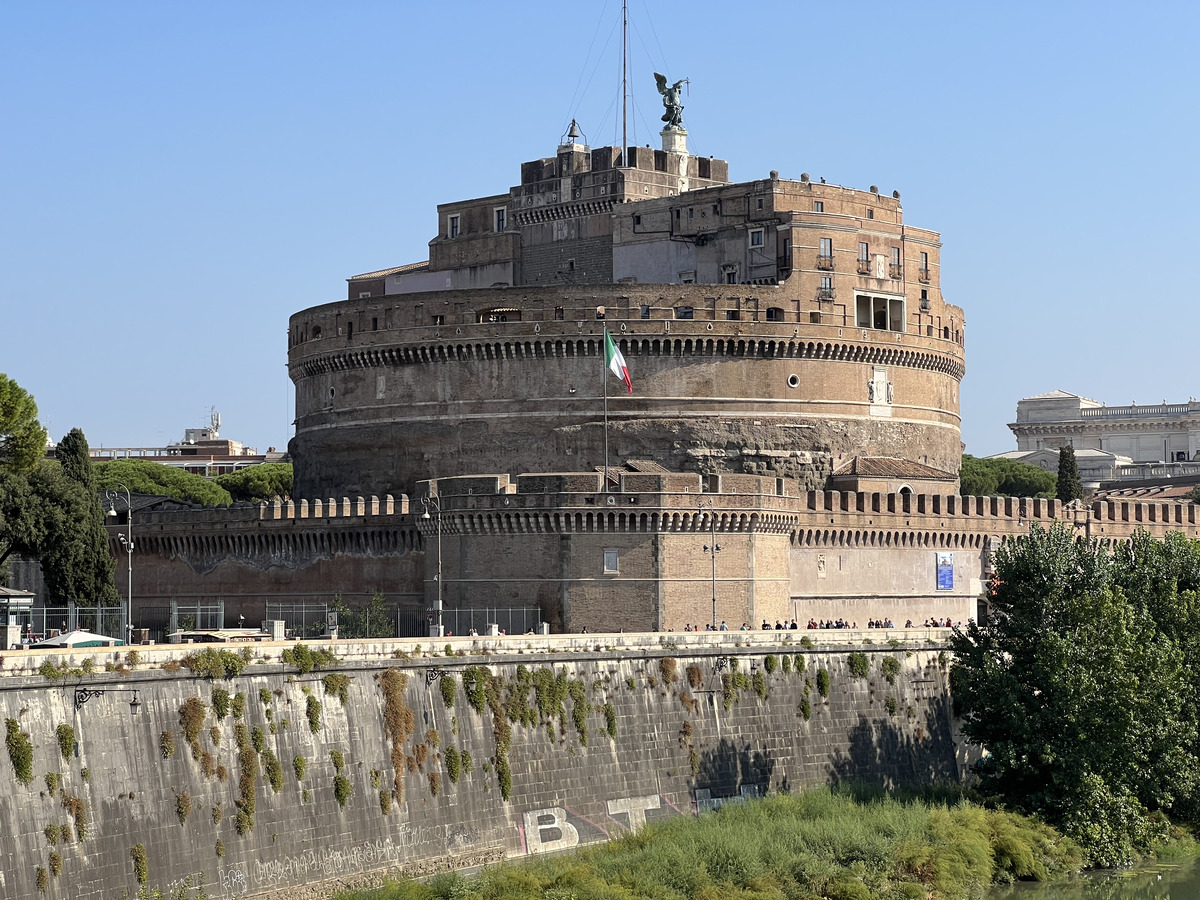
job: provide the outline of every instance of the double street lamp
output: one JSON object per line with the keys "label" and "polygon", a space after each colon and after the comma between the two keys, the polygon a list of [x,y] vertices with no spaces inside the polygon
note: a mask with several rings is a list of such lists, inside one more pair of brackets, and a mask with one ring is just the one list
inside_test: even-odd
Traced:
{"label": "double street lamp", "polygon": [[436,589],[436,596],[434,609],[437,617],[437,637],[444,636],[442,592],[442,510],[440,499],[437,495],[429,495],[422,498],[424,509],[422,520],[431,520],[430,508],[436,513],[436,563],[437,569],[435,577]]}
{"label": "double street lamp", "polygon": [[132,556],[135,548],[132,532],[132,513],[131,494],[129,488],[122,483],[117,483],[118,490],[105,490],[105,496],[109,506],[107,515],[113,517],[117,515],[116,503],[121,497],[122,489],[124,493],[127,507],[126,533],[118,533],[118,539],[125,549],[127,554],[127,572],[128,604],[126,626],[126,644],[132,644],[132,603],[133,599],[132,584]]}
{"label": "double street lamp", "polygon": [[[707,515],[708,519],[710,535],[710,544],[704,545],[703,550],[711,556],[712,610],[712,630],[717,631],[717,605],[716,582],[716,555],[722,548],[716,541],[716,519],[714,505],[711,499],[705,500],[701,499],[699,503],[698,513],[702,516]],[[708,513],[704,512],[707,505]]]}

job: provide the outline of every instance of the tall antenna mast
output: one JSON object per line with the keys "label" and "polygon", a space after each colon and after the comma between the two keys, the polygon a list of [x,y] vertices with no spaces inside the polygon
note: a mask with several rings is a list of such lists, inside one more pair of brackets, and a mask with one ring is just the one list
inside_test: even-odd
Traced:
{"label": "tall antenna mast", "polygon": [[627,65],[627,31],[628,27],[627,12],[627,0],[622,0],[623,27],[622,32],[622,166],[628,165],[626,158],[628,145],[627,138],[627,75],[626,71]]}

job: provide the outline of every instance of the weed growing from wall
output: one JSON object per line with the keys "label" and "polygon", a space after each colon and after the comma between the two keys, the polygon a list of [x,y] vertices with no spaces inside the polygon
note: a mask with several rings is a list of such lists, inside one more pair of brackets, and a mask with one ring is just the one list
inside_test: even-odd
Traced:
{"label": "weed growing from wall", "polygon": [[764,701],[767,697],[767,689],[766,678],[762,672],[755,672],[752,679],[752,682],[755,693]]}
{"label": "weed growing from wall", "polygon": [[452,675],[443,675],[439,681],[439,686],[445,707],[449,709],[453,708],[456,692],[456,683]]}
{"label": "weed growing from wall", "polygon": [[702,686],[703,680],[703,673],[701,667],[697,664],[693,663],[686,666],[686,675],[688,684],[693,690],[698,689]]}
{"label": "weed growing from wall", "polygon": [[215,725],[210,727],[209,732],[210,740],[213,746],[219,746],[221,740],[222,732],[218,726]]}
{"label": "weed growing from wall", "polygon": [[259,693],[260,702],[266,707],[270,707],[273,699],[271,691],[267,688],[260,688]]}
{"label": "weed growing from wall", "polygon": [[215,844],[215,853],[218,858],[223,858],[225,855],[225,846],[222,840],[218,839]]}
{"label": "weed growing from wall", "polygon": [[303,780],[306,772],[306,758],[302,755],[298,755],[294,757],[293,764],[294,773],[298,782]]}
{"label": "weed growing from wall", "polygon": [[497,778],[502,798],[505,802],[509,799],[512,787],[512,776],[510,767],[506,756],[497,758],[496,765]]}
{"label": "weed growing from wall", "polygon": [[185,824],[192,810],[192,800],[190,794],[186,791],[177,794],[176,801],[176,813],[181,825]]}
{"label": "weed growing from wall", "polygon": [[298,641],[293,647],[285,649],[281,655],[281,659],[285,663],[296,667],[300,674],[308,674],[315,670],[326,670],[336,667],[339,661],[331,649],[325,648],[312,649]]}
{"label": "weed growing from wall", "polygon": [[580,743],[584,747],[588,746],[587,716],[591,708],[590,704],[587,700],[584,686],[582,682],[577,680],[572,680],[569,684],[569,693],[572,700],[572,718]]}
{"label": "weed growing from wall", "polygon": [[344,808],[352,795],[353,789],[349,780],[343,774],[337,774],[334,779],[334,795],[339,805]]}
{"label": "weed growing from wall", "polygon": [[56,877],[62,872],[62,855],[57,851],[51,851],[48,860],[50,873]]}
{"label": "weed growing from wall", "polygon": [[864,653],[857,652],[849,654],[847,661],[849,671],[855,676],[859,678],[866,678],[869,671],[869,661],[867,657]]}
{"label": "weed growing from wall", "polygon": [[382,782],[382,771],[377,769],[371,769],[369,778],[371,787],[378,790],[381,786]]}
{"label": "weed growing from wall", "polygon": [[175,750],[175,743],[173,731],[163,731],[160,736],[159,747],[162,758],[167,759],[173,757]]}
{"label": "weed growing from wall", "polygon": [[62,826],[55,824],[47,825],[43,832],[48,842],[53,846],[58,845],[63,838],[62,833]]}
{"label": "weed growing from wall", "polygon": [[36,885],[39,891],[44,893],[48,890],[49,884],[49,875],[47,869],[42,866],[38,866],[36,872]]}
{"label": "weed growing from wall", "polygon": [[10,718],[6,720],[6,745],[16,778],[23,785],[27,786],[33,780],[33,747],[28,735],[21,731],[18,721]]}
{"label": "weed growing from wall", "polygon": [[773,654],[767,654],[764,660],[764,666],[765,670],[768,675],[773,674],[777,669],[779,665],[778,657]]}
{"label": "weed growing from wall", "polygon": [[806,692],[802,697],[799,706],[799,715],[807,722],[811,716],[811,705],[809,697]]}
{"label": "weed growing from wall", "polygon": [[261,728],[257,725],[252,727],[251,732],[251,745],[256,752],[261,754],[266,747],[265,734]]}
{"label": "weed growing from wall", "polygon": [[340,702],[343,708],[348,704],[348,689],[351,680],[349,676],[338,673],[332,673],[323,677],[323,683],[325,694],[336,697]]}
{"label": "weed growing from wall", "polygon": [[486,685],[491,675],[486,668],[481,666],[470,666],[465,669],[462,676],[463,686],[469,703],[476,712],[483,715],[486,704]]}
{"label": "weed growing from wall", "polygon": [[72,818],[74,825],[76,839],[81,842],[86,840],[89,825],[86,801],[82,798],[73,796],[63,791],[61,800],[62,806]]}
{"label": "weed growing from wall", "polygon": [[74,755],[76,746],[75,732],[72,726],[64,723],[56,727],[56,736],[61,755],[63,759],[69,759]]}
{"label": "weed growing from wall", "polygon": [[894,685],[901,668],[899,660],[894,657],[888,656],[881,660],[880,667],[889,685]]}
{"label": "weed growing from wall", "polygon": [[617,716],[615,708],[611,702],[606,702],[602,708],[605,721],[606,730],[611,740],[616,740],[617,736]]}
{"label": "weed growing from wall", "polygon": [[320,721],[322,708],[321,702],[314,696],[309,694],[306,699],[306,715],[309,723],[310,731],[315,734],[319,733],[321,725]]}
{"label": "weed growing from wall", "polygon": [[473,770],[474,767],[473,758],[469,750],[463,749],[460,754],[462,765],[462,770],[464,774],[470,774]]}
{"label": "weed growing from wall", "polygon": [[806,657],[802,654],[798,653],[793,655],[793,667],[796,674],[798,675],[806,671],[807,662]]}
{"label": "weed growing from wall", "polygon": [[432,796],[436,797],[440,794],[441,786],[440,775],[435,772],[431,772],[428,777],[429,779],[429,785]]}
{"label": "weed growing from wall", "polygon": [[[240,741],[238,758],[239,764],[239,796],[235,803],[238,809],[236,820],[236,827],[238,834],[243,836],[253,829],[256,800],[256,782],[259,761],[258,754],[251,748]],[[244,727],[239,723],[238,727],[244,732]]]}
{"label": "weed growing from wall", "polygon": [[378,794],[381,812],[385,816],[389,814],[391,808],[392,800],[391,793],[385,790],[380,790]]}
{"label": "weed growing from wall", "polygon": [[239,719],[243,717],[245,709],[246,698],[244,693],[238,692],[233,698],[231,702],[231,711],[234,717]]}
{"label": "weed growing from wall", "polygon": [[440,735],[437,729],[431,728],[426,731],[425,739],[426,743],[436,750],[440,747]]}
{"label": "weed growing from wall", "polygon": [[699,775],[700,764],[699,755],[695,747],[689,747],[688,755],[689,767],[693,778]]}
{"label": "weed growing from wall", "polygon": [[[394,798],[398,803],[403,797],[404,745],[414,728],[414,715],[404,700],[404,691],[407,684],[407,676],[395,668],[384,671],[380,679],[381,687],[384,697],[384,717],[385,725],[391,744],[391,758],[394,772],[393,785]],[[464,685],[466,677],[464,673]]]}
{"label": "weed growing from wall", "polygon": [[626,677],[626,686],[629,691],[634,691],[636,688],[636,684],[635,680],[632,676]]}
{"label": "weed growing from wall", "polygon": [[61,777],[60,773],[54,772],[47,772],[45,775],[45,782],[47,787],[48,793],[52,796],[57,793]]}
{"label": "weed growing from wall", "polygon": [[260,753],[264,772],[274,792],[277,793],[282,789],[283,783],[283,771],[282,766],[276,755],[272,749],[266,748]]}
{"label": "weed growing from wall", "polygon": [[659,661],[659,669],[665,684],[671,684],[678,680],[676,659],[672,657],[662,657]]}
{"label": "weed growing from wall", "polygon": [[130,855],[134,865],[135,875],[138,883],[143,885],[147,883],[148,879],[148,874],[147,855],[145,845],[141,843],[136,843],[131,848]]}
{"label": "weed growing from wall", "polygon": [[444,759],[448,775],[451,782],[456,784],[459,779],[461,771],[461,758],[458,750],[453,747],[448,747],[445,752]]}
{"label": "weed growing from wall", "polygon": [[889,715],[893,717],[897,714],[898,706],[896,698],[888,696],[885,701],[885,707]]}
{"label": "weed growing from wall", "polygon": [[210,813],[212,821],[214,825],[219,825],[223,819],[224,813],[222,806],[220,804],[216,804],[211,807]]}
{"label": "weed growing from wall", "polygon": [[210,647],[189,654],[180,660],[180,664],[198,676],[210,679],[228,679],[240,674],[252,658],[252,651],[246,648],[239,652],[224,649],[218,650]]}
{"label": "weed growing from wall", "polygon": [[790,674],[792,667],[791,655],[783,654],[781,662],[782,670],[785,675]]}
{"label": "weed growing from wall", "polygon": [[828,698],[829,694],[830,680],[828,669],[822,668],[818,669],[816,683],[818,692],[822,698]]}

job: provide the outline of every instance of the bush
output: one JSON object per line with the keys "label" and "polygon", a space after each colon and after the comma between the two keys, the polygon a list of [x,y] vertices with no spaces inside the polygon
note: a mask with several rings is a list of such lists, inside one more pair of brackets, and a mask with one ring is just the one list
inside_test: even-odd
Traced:
{"label": "bush", "polygon": [[880,667],[889,685],[894,685],[901,668],[899,660],[892,656],[888,656],[881,660]]}
{"label": "bush", "polygon": [[764,660],[764,667],[768,675],[773,674],[778,667],[779,662],[777,657],[773,654],[767,654]]}
{"label": "bush", "polygon": [[817,686],[818,692],[822,698],[829,698],[830,680],[828,670],[824,668],[820,668],[817,673]]}
{"label": "bush", "polygon": [[131,858],[134,864],[136,880],[140,884],[146,884],[148,879],[148,871],[146,847],[141,843],[136,843],[131,848]]}
{"label": "bush", "polygon": [[703,682],[703,674],[700,666],[694,663],[688,665],[686,669],[687,680],[690,687],[694,690],[700,688]]}
{"label": "bush", "polygon": [[445,763],[448,775],[452,783],[457,783],[459,779],[461,771],[461,757],[458,750],[453,747],[448,747],[444,755]]}
{"label": "bush", "polygon": [[453,708],[456,691],[456,683],[452,675],[443,675],[440,679],[439,686],[445,707],[449,709]]}
{"label": "bush", "polygon": [[323,683],[325,694],[336,697],[340,702],[343,708],[347,705],[348,699],[348,688],[351,680],[349,676],[338,673],[332,673],[323,677]]}
{"label": "bush", "polygon": [[339,661],[335,654],[330,649],[320,648],[313,650],[303,643],[297,642],[294,646],[283,651],[281,658],[284,663],[295,666],[301,674],[307,674],[315,670],[319,670],[333,668]]}
{"label": "bush", "polygon": [[351,783],[344,775],[339,774],[334,777],[334,794],[340,806],[344,807],[352,795],[353,791]]}
{"label": "bush", "polygon": [[605,720],[606,730],[611,740],[615,740],[617,736],[617,716],[615,708],[611,702],[606,702],[603,706],[603,713]]}
{"label": "bush", "polygon": [[306,769],[306,758],[302,755],[298,755],[294,757],[293,766],[297,781],[302,781],[305,775]]}
{"label": "bush", "polygon": [[212,707],[218,719],[223,719],[229,714],[230,708],[230,695],[228,691],[222,688],[214,688],[212,689],[211,699]]}
{"label": "bush", "polygon": [[678,680],[677,669],[677,661],[671,657],[664,657],[659,659],[659,667],[664,683],[669,685]]}
{"label": "bush", "polygon": [[320,721],[322,706],[320,701],[310,694],[306,699],[306,712],[311,732],[315,734],[320,732]]}
{"label": "bush", "polygon": [[211,647],[190,653],[180,661],[181,665],[200,677],[211,679],[228,679],[240,674],[249,662],[249,653],[238,653],[224,649],[218,650]]}

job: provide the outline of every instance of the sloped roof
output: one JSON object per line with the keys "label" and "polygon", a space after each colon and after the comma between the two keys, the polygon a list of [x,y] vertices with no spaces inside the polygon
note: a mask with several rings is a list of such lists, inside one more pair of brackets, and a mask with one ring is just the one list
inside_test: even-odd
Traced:
{"label": "sloped roof", "polygon": [[351,281],[380,278],[402,273],[407,272],[416,271],[427,268],[429,264],[428,261],[417,262],[381,270],[356,275],[346,280]]}
{"label": "sloped roof", "polygon": [[855,457],[834,472],[834,476],[854,475],[862,477],[877,477],[952,481],[957,477],[946,472],[908,460],[885,457]]}

